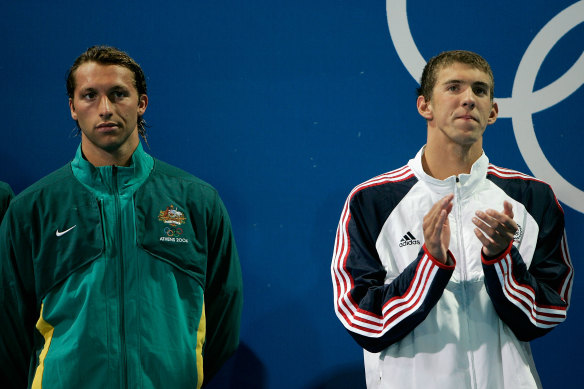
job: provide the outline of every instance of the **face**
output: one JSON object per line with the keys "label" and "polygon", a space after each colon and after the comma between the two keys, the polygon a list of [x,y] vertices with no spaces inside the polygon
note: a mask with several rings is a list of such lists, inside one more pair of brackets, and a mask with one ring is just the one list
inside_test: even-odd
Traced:
{"label": "face", "polygon": [[482,136],[485,130],[486,126],[495,122],[498,114],[497,104],[492,102],[490,94],[490,77],[482,71],[462,63],[454,63],[439,69],[437,77],[437,81],[434,87],[430,101],[426,101],[424,97],[420,96],[417,102],[419,113],[428,120],[429,135],[443,142],[452,143],[464,146],[471,146],[476,144],[482,148]]}
{"label": "face", "polygon": [[74,97],[68,100],[72,118],[77,121],[82,133],[82,147],[84,153],[90,160],[89,156],[105,152],[113,155],[128,152],[132,154],[139,142],[139,136],[137,128],[138,116],[144,114],[148,101],[146,94],[139,96],[134,84],[134,76],[130,69],[116,65],[104,65],[93,62],[87,62],[78,67],[74,75],[75,79]]}

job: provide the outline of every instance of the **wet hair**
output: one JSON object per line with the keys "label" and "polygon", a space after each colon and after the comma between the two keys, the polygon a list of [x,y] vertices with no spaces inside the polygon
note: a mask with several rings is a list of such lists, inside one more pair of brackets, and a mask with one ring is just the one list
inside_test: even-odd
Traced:
{"label": "wet hair", "polygon": [[[70,99],[73,99],[75,88],[75,74],[78,68],[83,64],[89,62],[95,62],[104,65],[116,65],[124,67],[130,70],[134,76],[134,84],[139,96],[147,94],[147,87],[144,73],[139,64],[135,61],[125,52],[113,47],[101,45],[99,46],[93,46],[89,48],[77,58],[67,73],[66,82],[67,94]],[[146,129],[147,125],[145,119],[139,114],[137,124],[139,134],[146,140]]]}
{"label": "wet hair", "polygon": [[494,78],[492,70],[487,61],[482,57],[474,52],[462,50],[456,50],[443,52],[436,56],[430,59],[424,68],[420,82],[420,86],[417,90],[417,96],[423,96],[429,102],[436,83],[439,70],[455,63],[460,63],[468,65],[481,71],[487,74],[491,82],[489,90],[491,102],[494,97]]}

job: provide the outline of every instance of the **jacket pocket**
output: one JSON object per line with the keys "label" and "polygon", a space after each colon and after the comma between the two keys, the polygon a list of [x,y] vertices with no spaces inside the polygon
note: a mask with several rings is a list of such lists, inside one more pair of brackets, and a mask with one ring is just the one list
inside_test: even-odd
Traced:
{"label": "jacket pocket", "polygon": [[201,232],[195,230],[194,223],[191,219],[192,215],[185,213],[183,208],[179,205],[171,205],[154,207],[148,215],[141,206],[136,206],[136,233],[138,246],[157,259],[165,262],[183,272],[198,282],[204,289],[207,257],[205,240],[196,234]]}
{"label": "jacket pocket", "polygon": [[35,278],[37,295],[40,302],[49,291],[69,277],[72,273],[94,261],[102,255],[104,246],[103,230],[98,202],[93,198],[85,198],[80,200],[74,205],[68,208],[62,206],[56,213],[53,209],[47,214],[34,216],[40,218],[36,222],[39,227],[39,235],[40,239],[32,243],[33,259],[35,273],[43,276]]}

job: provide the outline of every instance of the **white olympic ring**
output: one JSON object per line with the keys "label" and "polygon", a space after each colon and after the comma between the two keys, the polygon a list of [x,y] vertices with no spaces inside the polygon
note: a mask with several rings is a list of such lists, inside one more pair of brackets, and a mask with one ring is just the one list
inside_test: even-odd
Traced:
{"label": "white olympic ring", "polygon": [[[496,98],[499,108],[499,118],[511,118],[515,137],[520,151],[526,163],[534,175],[551,185],[560,200],[577,211],[584,213],[584,192],[567,181],[558,173],[548,161],[537,140],[532,118],[533,114],[551,107],[570,96],[584,84],[584,52],[570,69],[561,77],[549,85],[537,91],[533,91],[535,79],[546,56],[560,39],[569,31],[584,21],[584,1],[578,1],[561,12],[548,22],[531,42],[522,58],[514,80],[511,98]],[[419,82],[426,62],[416,46],[409,27],[406,8],[406,0],[386,0],[386,8],[389,31],[399,57],[406,68],[415,80]]]}

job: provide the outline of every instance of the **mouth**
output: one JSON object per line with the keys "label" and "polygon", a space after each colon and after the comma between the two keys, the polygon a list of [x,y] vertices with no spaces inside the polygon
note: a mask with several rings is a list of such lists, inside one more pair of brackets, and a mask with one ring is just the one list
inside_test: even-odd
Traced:
{"label": "mouth", "polygon": [[101,123],[96,126],[96,129],[101,132],[105,132],[114,131],[118,128],[118,124],[113,122],[103,122],[105,123]]}
{"label": "mouth", "polygon": [[467,121],[474,121],[478,122],[477,118],[471,115],[461,115],[457,117],[457,119],[461,119]]}

